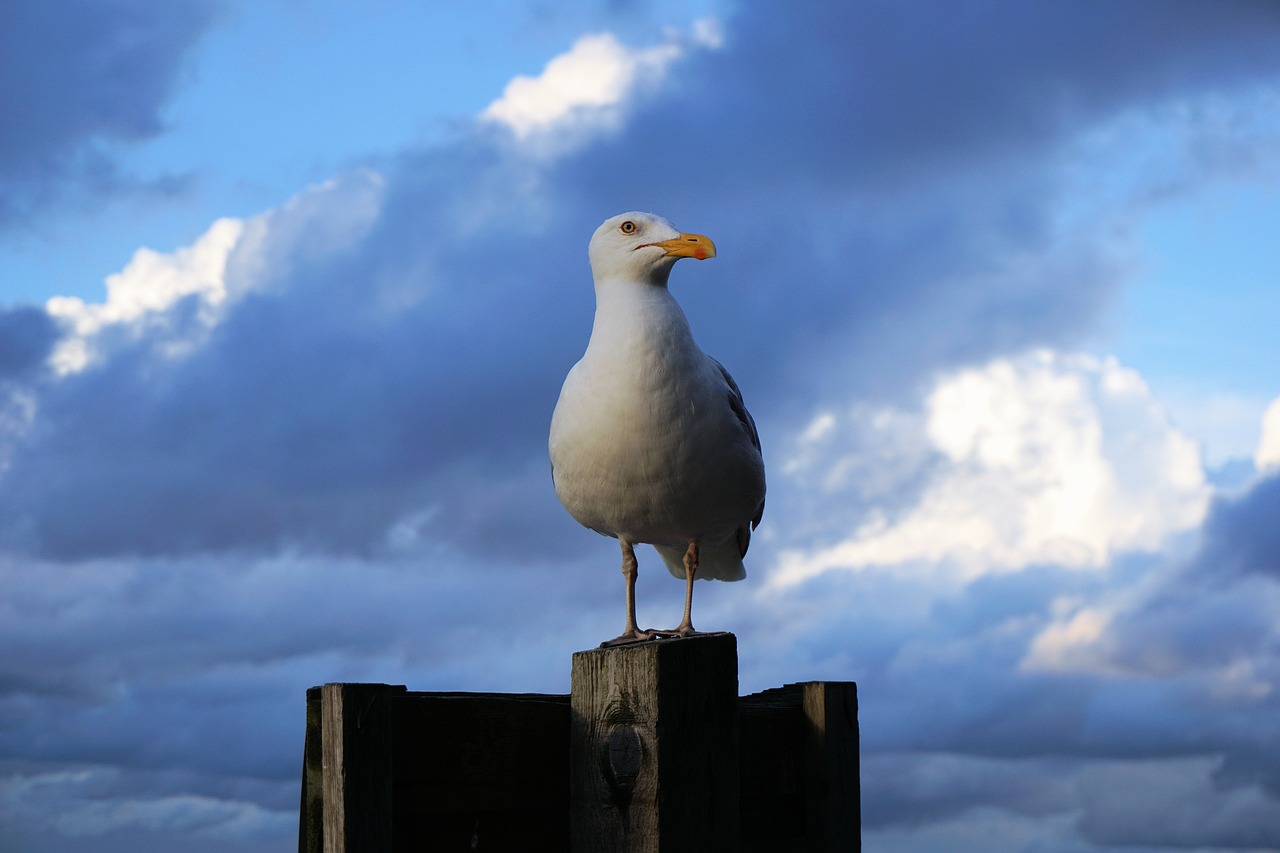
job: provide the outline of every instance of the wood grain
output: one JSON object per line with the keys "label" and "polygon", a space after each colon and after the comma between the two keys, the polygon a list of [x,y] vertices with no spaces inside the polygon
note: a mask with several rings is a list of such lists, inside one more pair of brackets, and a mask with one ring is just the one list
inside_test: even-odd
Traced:
{"label": "wood grain", "polygon": [[573,851],[651,851],[655,853],[734,851],[738,849],[738,750],[736,638],[731,634],[711,634],[584,651],[573,655],[571,699],[571,834]]}

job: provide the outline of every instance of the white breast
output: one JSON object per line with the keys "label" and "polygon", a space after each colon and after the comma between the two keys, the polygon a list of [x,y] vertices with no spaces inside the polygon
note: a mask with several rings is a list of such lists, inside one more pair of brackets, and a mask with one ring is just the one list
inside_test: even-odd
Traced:
{"label": "white breast", "polygon": [[717,366],[695,345],[683,312],[665,287],[627,283],[626,287],[598,288],[596,318],[587,352],[567,376],[551,423],[550,452],[557,495],[577,521],[599,532],[639,542],[684,546],[691,538],[722,539],[752,518],[763,494],[763,468],[758,452],[729,404],[729,389]]}

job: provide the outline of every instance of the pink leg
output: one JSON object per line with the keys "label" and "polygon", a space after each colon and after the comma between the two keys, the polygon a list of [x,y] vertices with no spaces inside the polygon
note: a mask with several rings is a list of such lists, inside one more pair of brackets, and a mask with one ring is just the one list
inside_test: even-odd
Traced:
{"label": "pink leg", "polygon": [[622,570],[626,586],[626,623],[623,633],[611,640],[605,641],[601,646],[610,646],[643,641],[651,638],[653,634],[649,632],[643,632],[638,629],[636,617],[635,594],[635,586],[638,573],[638,564],[632,544],[624,539],[619,539],[622,550]]}
{"label": "pink leg", "polygon": [[694,582],[699,563],[699,540],[695,539],[690,542],[684,558],[684,564],[686,576],[686,593],[683,620],[673,633],[679,636],[690,636],[697,633],[692,624],[691,613]]}

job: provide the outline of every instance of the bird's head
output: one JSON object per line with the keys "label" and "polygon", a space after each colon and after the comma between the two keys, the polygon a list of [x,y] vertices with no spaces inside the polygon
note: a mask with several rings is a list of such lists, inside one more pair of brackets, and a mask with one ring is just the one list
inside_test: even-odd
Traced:
{"label": "bird's head", "polygon": [[665,219],[650,213],[628,212],[609,218],[596,230],[589,244],[589,258],[596,281],[619,278],[663,285],[674,262],[681,258],[707,259],[716,256],[714,243],[703,235],[680,232]]}

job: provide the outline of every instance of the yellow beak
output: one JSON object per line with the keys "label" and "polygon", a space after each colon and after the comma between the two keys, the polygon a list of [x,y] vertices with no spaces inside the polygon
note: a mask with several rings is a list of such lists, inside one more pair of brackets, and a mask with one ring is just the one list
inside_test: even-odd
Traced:
{"label": "yellow beak", "polygon": [[703,235],[690,233],[682,233],[678,236],[670,240],[648,244],[664,249],[667,256],[681,258],[694,258],[700,260],[716,257],[715,245],[711,239]]}

